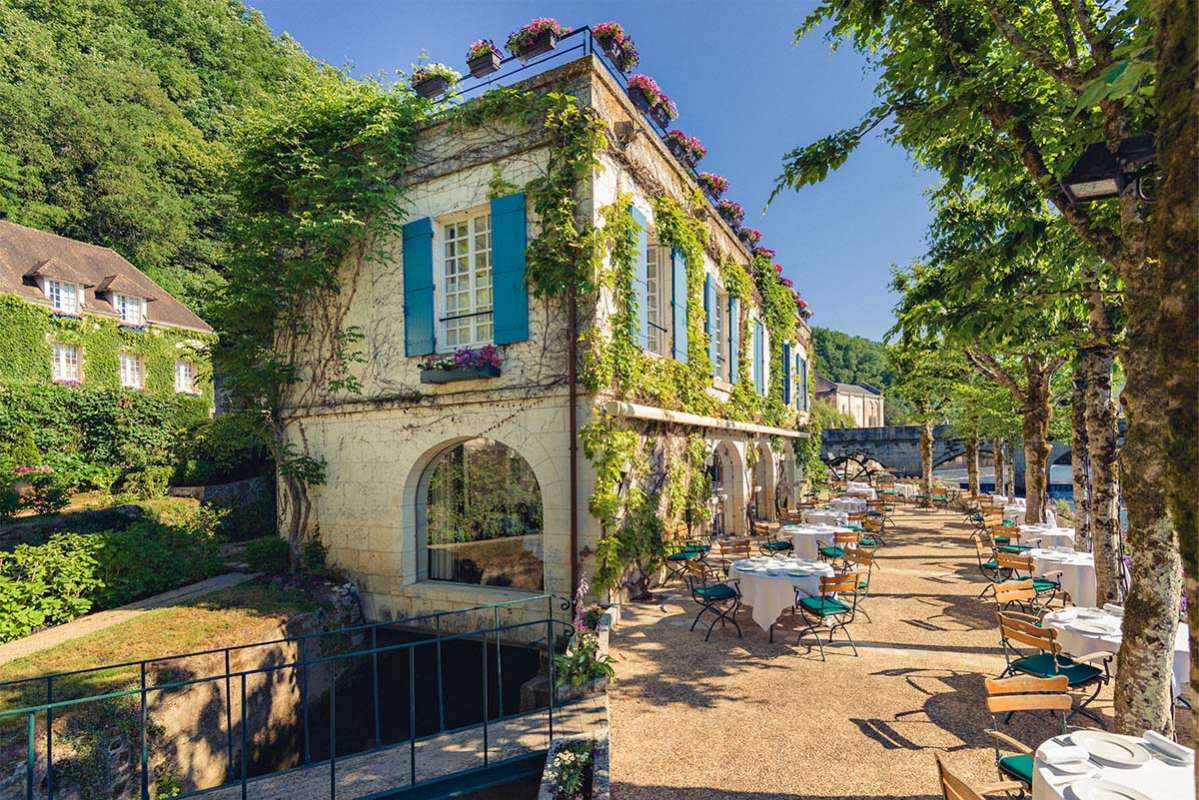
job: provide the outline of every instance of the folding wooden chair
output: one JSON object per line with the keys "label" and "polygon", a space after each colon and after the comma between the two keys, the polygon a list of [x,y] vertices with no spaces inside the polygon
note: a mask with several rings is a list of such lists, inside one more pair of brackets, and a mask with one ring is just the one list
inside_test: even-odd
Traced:
{"label": "folding wooden chair", "polygon": [[874,554],[873,550],[867,547],[860,546],[846,550],[845,561],[850,565],[850,569],[857,577],[858,605],[859,609],[869,622],[873,621],[864,606],[864,602],[869,596],[871,579],[873,570]]}
{"label": "folding wooden chair", "polygon": [[778,537],[777,533],[779,529],[779,525],[759,522],[755,522],[750,525],[754,535],[758,540],[757,544],[759,552],[764,555],[779,556],[791,553],[794,549],[794,545],[790,540]]}
{"label": "folding wooden chair", "polygon": [[847,551],[858,544],[858,533],[851,532],[834,532],[832,541],[817,539],[818,553],[824,559],[830,561],[840,560],[844,565]]}
{"label": "folding wooden chair", "polygon": [[796,589],[796,606],[806,626],[797,634],[797,645],[801,643],[805,633],[814,633],[823,661],[826,657],[818,627],[828,626],[830,645],[837,629],[843,630],[856,656],[857,651],[847,626],[855,620],[858,603],[858,579],[855,572],[820,577],[820,595],[816,597],[802,597]]}
{"label": "folding wooden chair", "polygon": [[1007,781],[979,786],[971,785],[950,771],[946,766],[940,754],[934,753],[938,769],[939,779],[944,800],[985,800],[990,797],[1001,795],[1007,797],[1020,797],[1023,793],[1023,785],[1018,782]]}
{"label": "folding wooden chair", "polygon": [[691,561],[686,564],[688,586],[693,600],[702,607],[689,628],[692,632],[705,614],[712,614],[714,618],[709,626],[705,636],[705,641],[709,641],[711,633],[718,621],[723,628],[726,622],[731,622],[737,630],[738,637],[742,638],[742,631],[734,618],[741,605],[741,597],[738,583],[734,581],[719,581],[706,563],[699,561]]}
{"label": "folding wooden chair", "polygon": [[[1047,608],[1061,589],[1060,578],[1063,573],[1059,570],[1046,573],[1040,576],[1034,576],[1035,563],[1031,556],[1006,552],[996,547],[996,561],[1000,569],[1006,572],[1009,580],[1022,581],[1031,581],[1038,597],[1038,604]],[[1041,599],[1047,595],[1049,599]]]}
{"label": "folding wooden chair", "polygon": [[[995,763],[1001,779],[1013,778],[1022,782],[1031,793],[1034,750],[1016,739],[998,730],[1000,714],[1007,723],[1016,712],[1043,711],[1059,716],[1062,735],[1068,733],[1066,714],[1072,709],[1073,701],[1067,693],[1068,679],[1063,674],[1048,679],[1021,675],[1004,679],[986,678],[985,685],[987,694],[986,705],[993,718],[994,727],[985,731],[995,739]],[[1003,755],[1000,748],[1002,742],[1017,751],[1015,755]]]}

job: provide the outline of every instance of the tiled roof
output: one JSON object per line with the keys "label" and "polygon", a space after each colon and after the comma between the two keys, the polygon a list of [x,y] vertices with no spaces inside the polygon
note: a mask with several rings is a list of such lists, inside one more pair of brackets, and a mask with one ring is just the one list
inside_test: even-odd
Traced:
{"label": "tiled roof", "polygon": [[39,276],[56,278],[85,285],[83,311],[104,316],[118,316],[107,293],[113,291],[150,300],[146,307],[147,320],[152,324],[180,327],[211,333],[213,328],[113,250],[5,221],[0,220],[0,293],[15,294],[35,303],[48,304],[48,300],[33,281]]}

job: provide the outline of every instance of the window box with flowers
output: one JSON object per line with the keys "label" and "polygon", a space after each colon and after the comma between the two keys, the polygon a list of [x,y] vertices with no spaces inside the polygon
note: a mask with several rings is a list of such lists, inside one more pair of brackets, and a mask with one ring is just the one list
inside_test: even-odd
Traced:
{"label": "window box with flowers", "polygon": [[739,228],[744,218],[744,209],[740,203],[727,199],[722,199],[717,204],[717,211],[728,224],[735,229]]}
{"label": "window box with flowers", "polygon": [[493,378],[501,375],[499,350],[493,345],[488,345],[478,349],[461,348],[450,354],[431,356],[421,363],[420,379],[421,383],[434,384],[442,384],[460,381]]}
{"label": "window box with flowers", "polygon": [[490,39],[480,39],[472,43],[468,48],[467,57],[468,67],[471,77],[480,78],[499,70],[501,63],[501,56],[499,48]]}
{"label": "window box with flowers", "polygon": [[728,185],[727,179],[717,174],[709,172],[699,172],[697,178],[698,183],[708,196],[715,202],[727,191]]}
{"label": "window box with flowers", "polygon": [[506,44],[507,49],[523,61],[527,61],[554,48],[559,38],[569,33],[571,29],[561,26],[555,18],[536,18],[509,35]]}
{"label": "window box with flowers", "polygon": [[757,245],[760,241],[762,237],[761,231],[757,229],[743,228],[737,233],[742,242],[752,247]]}
{"label": "window box with flowers", "polygon": [[674,129],[669,132],[665,139],[667,146],[680,161],[693,169],[706,154],[706,150],[698,138],[686,134],[680,130]]}
{"label": "window box with flowers", "polygon": [[622,72],[626,74],[636,67],[639,62],[639,55],[632,39],[626,35],[619,23],[610,21],[598,24],[592,27],[592,35],[610,61]]}
{"label": "window box with flowers", "polygon": [[635,105],[654,120],[660,127],[665,128],[678,114],[677,107],[661,89],[653,79],[646,75],[640,74],[630,77],[627,83],[629,95]]}
{"label": "window box with flowers", "polygon": [[412,76],[412,88],[419,96],[430,99],[446,94],[452,85],[457,83],[461,74],[446,65],[437,63],[423,65],[415,70]]}

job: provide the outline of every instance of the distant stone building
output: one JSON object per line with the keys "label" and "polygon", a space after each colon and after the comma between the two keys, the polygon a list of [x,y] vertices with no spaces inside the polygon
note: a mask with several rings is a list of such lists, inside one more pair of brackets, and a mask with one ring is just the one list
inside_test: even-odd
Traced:
{"label": "distant stone building", "polygon": [[868,384],[850,384],[833,382],[816,375],[816,398],[830,403],[840,411],[853,418],[857,427],[885,427],[884,404],[884,396],[881,390]]}

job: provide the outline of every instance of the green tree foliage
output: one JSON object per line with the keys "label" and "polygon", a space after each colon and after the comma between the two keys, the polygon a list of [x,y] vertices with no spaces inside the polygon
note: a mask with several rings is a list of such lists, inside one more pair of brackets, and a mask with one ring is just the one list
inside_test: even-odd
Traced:
{"label": "green tree foliage", "polygon": [[896,379],[894,366],[890,360],[885,345],[866,338],[816,326],[812,328],[813,363],[816,374],[830,381],[853,384],[868,384],[883,390],[885,398],[885,419],[888,424],[905,424],[913,418],[911,408],[902,397],[890,391]]}
{"label": "green tree foliage", "polygon": [[228,206],[222,185],[231,132],[244,113],[316,69],[315,63],[288,38],[274,38],[261,16],[233,0],[7,0],[0,4],[0,217],[113,248],[201,312],[229,249]]}

